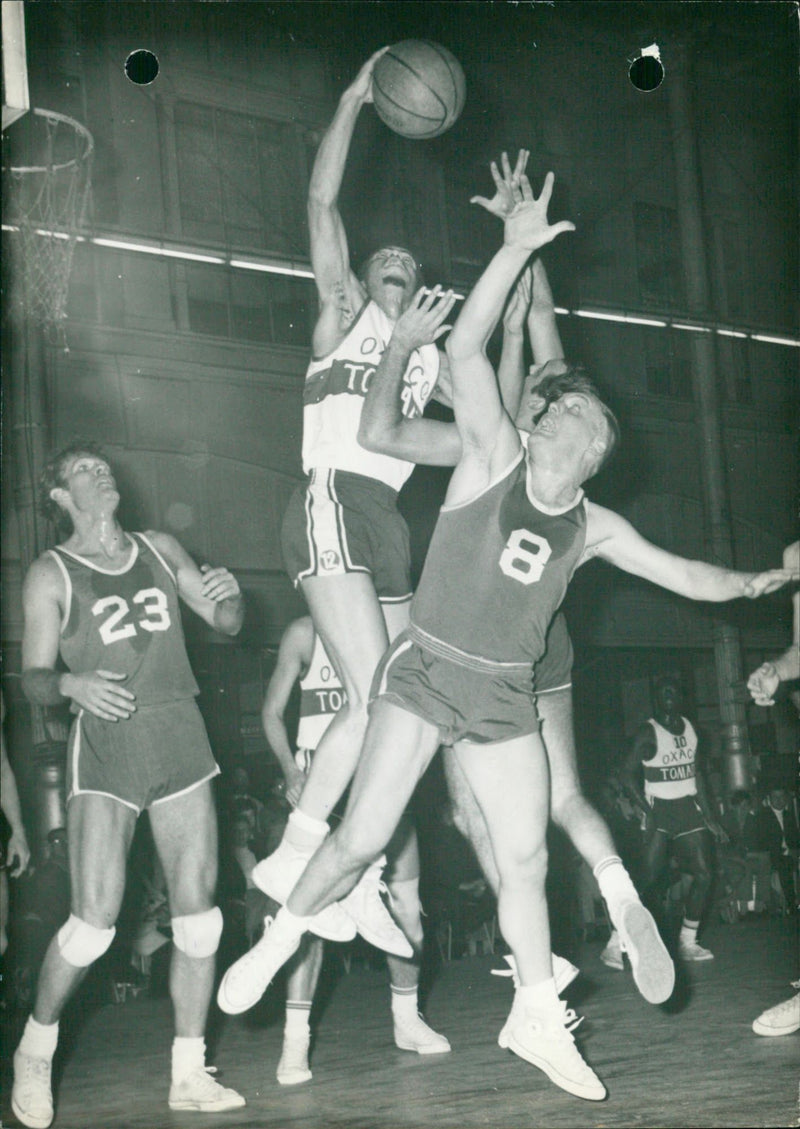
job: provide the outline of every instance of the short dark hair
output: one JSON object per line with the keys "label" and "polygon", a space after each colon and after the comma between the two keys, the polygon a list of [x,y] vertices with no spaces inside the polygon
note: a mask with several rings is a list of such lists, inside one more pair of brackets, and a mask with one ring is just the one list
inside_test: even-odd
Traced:
{"label": "short dark hair", "polygon": [[387,243],[377,247],[366,256],[360,264],[356,272],[356,276],[361,283],[365,286],[367,269],[372,260],[380,251],[392,248],[403,252],[409,255],[414,259],[416,270],[418,287],[423,285],[425,280],[423,267],[418,257],[414,251],[399,244],[391,244]]}
{"label": "short dark hair", "polygon": [[68,460],[78,455],[86,454],[107,460],[106,454],[100,446],[92,441],[74,439],[50,457],[39,476],[38,489],[39,508],[44,517],[53,522],[58,532],[72,533],[72,522],[68,512],[50,496],[53,489],[65,487],[64,468]]}
{"label": "short dark hair", "polygon": [[606,422],[608,439],[606,450],[598,461],[594,474],[607,464],[619,445],[621,437],[620,427],[615,415],[605,402],[599,390],[582,365],[568,365],[563,372],[545,376],[535,390],[544,400],[542,415],[552,403],[569,393],[579,392],[592,396],[598,403]]}

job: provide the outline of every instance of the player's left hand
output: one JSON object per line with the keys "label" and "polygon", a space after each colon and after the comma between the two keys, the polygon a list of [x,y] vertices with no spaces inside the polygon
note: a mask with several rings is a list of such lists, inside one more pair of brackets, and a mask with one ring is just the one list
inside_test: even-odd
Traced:
{"label": "player's left hand", "polygon": [[563,221],[550,225],[547,216],[547,211],[552,194],[555,175],[548,171],[539,199],[535,198],[526,174],[521,175],[518,188],[513,189],[516,202],[512,210],[505,219],[504,241],[506,245],[524,249],[532,252],[552,241],[562,233],[575,230],[575,225],[569,221]]}
{"label": "player's left hand", "polygon": [[452,290],[443,291],[441,285],[436,285],[432,289],[420,288],[413,297],[410,304],[397,320],[392,335],[394,341],[409,351],[434,342],[452,327],[444,322],[453,307],[456,299]]}
{"label": "player's left hand", "polygon": [[203,564],[200,569],[202,576],[202,592],[203,596],[216,602],[221,602],[227,599],[239,597],[241,593],[238,582],[231,572],[223,567],[213,568],[207,564]]}
{"label": "player's left hand", "polygon": [[752,574],[744,584],[743,595],[748,598],[756,598],[774,592],[788,584],[800,580],[800,574],[794,569],[781,568],[768,570],[758,573]]}
{"label": "player's left hand", "polygon": [[760,706],[771,706],[775,704],[774,695],[780,684],[780,677],[773,663],[766,661],[750,675],[747,681],[747,687],[755,703]]}
{"label": "player's left hand", "polygon": [[514,208],[516,202],[521,178],[525,171],[529,156],[529,150],[520,149],[514,169],[512,171],[507,153],[503,152],[501,156],[502,177],[496,162],[491,161],[490,170],[496,188],[495,196],[490,199],[482,196],[475,196],[470,199],[470,203],[478,204],[486,210],[504,220]]}

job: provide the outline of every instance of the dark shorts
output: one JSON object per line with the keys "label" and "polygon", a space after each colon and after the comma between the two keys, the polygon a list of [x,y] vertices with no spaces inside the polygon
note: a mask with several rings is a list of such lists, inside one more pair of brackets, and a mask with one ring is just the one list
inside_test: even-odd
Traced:
{"label": "dark shorts", "polygon": [[218,774],[220,770],[211,751],[204,723],[194,698],[139,710],[130,718],[115,723],[102,720],[83,710],[73,723],[68,746],[68,799],[86,793],[106,795],[139,812],[161,801],[171,799],[194,788]]}
{"label": "dark shorts", "polygon": [[466,666],[427,650],[402,631],[390,647],[377,668],[370,694],[370,702],[383,697],[439,728],[442,744],[451,744],[457,741],[485,744],[507,740],[539,731],[530,668],[504,670]]}
{"label": "dark shorts", "polygon": [[695,796],[686,796],[673,800],[669,800],[653,797],[647,798],[653,814],[655,829],[673,839],[698,831],[705,830],[707,826],[698,802]]}
{"label": "dark shorts", "polygon": [[412,593],[410,575],[410,541],[408,528],[396,505],[397,492],[378,480],[348,472],[320,468],[313,471],[303,486],[297,488],[290,499],[283,521],[281,538],[284,563],[295,586],[310,577],[338,576],[360,572],[371,575],[377,595],[382,602],[403,602],[409,600]]}
{"label": "dark shorts", "polygon": [[536,694],[541,694],[570,688],[572,683],[573,650],[564,615],[560,611],[553,619],[546,638],[546,651],[534,668],[534,689]]}

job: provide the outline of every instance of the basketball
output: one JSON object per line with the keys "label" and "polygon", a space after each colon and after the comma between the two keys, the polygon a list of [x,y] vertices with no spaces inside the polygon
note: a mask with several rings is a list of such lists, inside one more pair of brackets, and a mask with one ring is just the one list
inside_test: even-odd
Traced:
{"label": "basketball", "polygon": [[375,108],[379,116],[390,129],[406,138],[425,139],[437,137],[449,129],[461,114],[466,99],[466,81],[461,65],[449,50],[438,43],[414,39],[398,42],[379,58],[373,72],[372,90]]}

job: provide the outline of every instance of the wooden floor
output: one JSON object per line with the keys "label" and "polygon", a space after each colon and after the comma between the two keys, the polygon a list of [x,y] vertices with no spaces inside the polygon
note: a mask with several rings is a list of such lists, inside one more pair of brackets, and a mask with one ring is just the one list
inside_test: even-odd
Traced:
{"label": "wooden floor", "polygon": [[[313,1081],[284,1089],[274,1081],[281,1040],[281,1012],[275,1001],[241,1018],[220,1020],[212,1055],[228,1083],[247,1096],[247,1108],[225,1115],[170,1113],[166,1104],[171,1023],[169,1001],[144,997],[93,1008],[59,1061],[55,1129],[169,1129],[225,1127],[329,1129],[463,1129],[485,1125],[497,1129],[547,1129],[551,1127],[718,1127],[798,1125],[800,1034],[771,1040],[753,1035],[750,1022],[765,1008],[788,997],[798,970],[797,923],[773,918],[710,927],[704,937],[717,959],[680,970],[675,996],[667,1006],[653,1009],[638,997],[629,974],[609,970],[599,961],[600,941],[583,945],[572,955],[584,972],[567,993],[570,1004],[586,1017],[578,1040],[586,1057],[607,1085],[609,1097],[604,1103],[587,1103],[556,1088],[542,1073],[495,1044],[511,1000],[510,982],[489,975],[502,962],[492,957],[468,957],[441,965],[433,980],[425,1008],[430,1022],[452,1040],[452,1054],[425,1058],[400,1051],[393,1046],[386,975],[381,969],[357,966],[336,981],[321,1019],[312,1056]],[[15,1125],[8,1098],[9,1064],[15,1035],[5,1017],[2,1125]]]}

